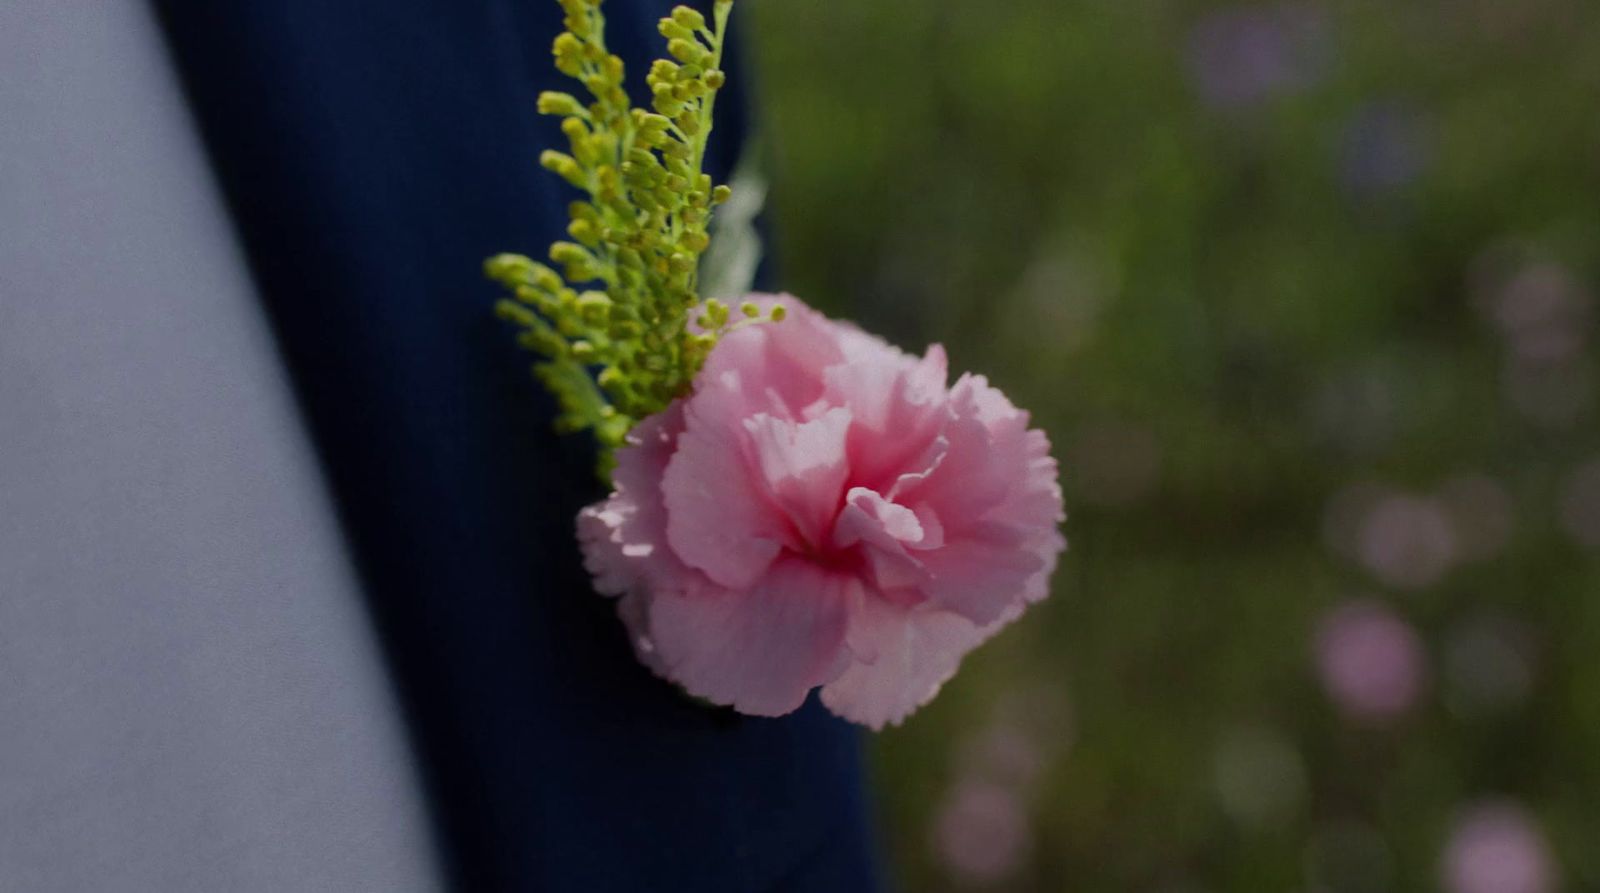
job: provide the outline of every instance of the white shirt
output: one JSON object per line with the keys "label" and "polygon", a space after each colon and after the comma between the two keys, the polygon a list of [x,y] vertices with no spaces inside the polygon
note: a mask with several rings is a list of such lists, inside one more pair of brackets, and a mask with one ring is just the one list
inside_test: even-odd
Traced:
{"label": "white shirt", "polygon": [[149,8],[137,0],[14,0],[0,5],[0,891],[411,891],[441,887],[431,834],[403,722],[309,442],[226,213]]}

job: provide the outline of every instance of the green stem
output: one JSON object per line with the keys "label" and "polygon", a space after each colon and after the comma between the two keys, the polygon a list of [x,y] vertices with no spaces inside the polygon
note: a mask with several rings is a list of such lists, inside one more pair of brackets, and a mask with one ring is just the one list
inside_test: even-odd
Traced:
{"label": "green stem", "polygon": [[[704,160],[714,121],[713,111],[717,94],[721,90],[709,90],[701,103],[701,127],[693,142],[691,166],[697,177],[704,171]],[[712,56],[708,71],[721,69],[727,22],[732,8],[732,3],[715,0],[713,8]],[[698,295],[698,268],[689,272],[688,280],[690,291]],[[697,187],[698,183],[691,183],[691,188]]]}

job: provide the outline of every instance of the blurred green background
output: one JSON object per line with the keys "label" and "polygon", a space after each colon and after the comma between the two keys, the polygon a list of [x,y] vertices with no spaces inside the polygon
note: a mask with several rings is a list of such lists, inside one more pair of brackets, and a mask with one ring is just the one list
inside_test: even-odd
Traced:
{"label": "blurred green background", "polygon": [[1594,289],[1600,268],[1600,8],[1591,0],[1209,4],[1143,0],[749,0],[740,9],[763,129],[783,280],[791,291],[918,351],[930,340],[947,344],[955,368],[985,371],[1049,431],[1063,465],[1070,544],[1050,601],[976,653],[930,708],[872,740],[884,837],[902,890],[1237,891],[1523,893],[1600,889],[1600,435],[1596,406]]}

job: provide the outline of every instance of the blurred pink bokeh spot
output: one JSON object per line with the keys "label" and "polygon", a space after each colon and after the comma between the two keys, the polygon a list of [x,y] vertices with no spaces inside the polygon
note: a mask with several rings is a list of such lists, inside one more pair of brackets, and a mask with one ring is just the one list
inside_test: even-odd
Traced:
{"label": "blurred pink bokeh spot", "polygon": [[1425,671],[1421,644],[1411,627],[1386,606],[1371,599],[1358,599],[1336,606],[1320,619],[1314,645],[1317,668],[1324,688],[1341,711],[1354,718],[1376,722],[1392,720],[1411,709],[1422,689]]}
{"label": "blurred pink bokeh spot", "polygon": [[1457,542],[1450,515],[1445,506],[1433,498],[1396,493],[1385,496],[1375,504],[1362,522],[1357,549],[1361,562],[1378,581],[1393,588],[1411,590],[1426,588],[1438,582],[1451,568],[1457,558]]}
{"label": "blurred pink bokeh spot", "polygon": [[1555,888],[1556,869],[1546,839],[1534,820],[1520,805],[1507,801],[1491,801],[1472,807],[1457,818],[1443,856],[1441,868],[1443,886],[1448,893],[1548,893]]}
{"label": "blurred pink bokeh spot", "polygon": [[970,778],[959,783],[949,792],[936,820],[933,842],[936,856],[955,874],[969,881],[988,883],[1001,880],[1015,873],[1025,861],[1029,845],[1030,825],[1026,809],[1017,795],[1005,786]]}

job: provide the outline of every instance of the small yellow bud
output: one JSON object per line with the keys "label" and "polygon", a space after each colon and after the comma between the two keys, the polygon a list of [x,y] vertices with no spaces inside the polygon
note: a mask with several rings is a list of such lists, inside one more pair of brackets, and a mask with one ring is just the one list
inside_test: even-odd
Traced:
{"label": "small yellow bud", "polygon": [[772,322],[780,322],[784,320],[788,314],[785,305],[778,304],[773,306],[770,312],[770,318]]}
{"label": "small yellow bud", "polygon": [[732,197],[732,189],[727,185],[717,185],[712,192],[712,204],[717,205],[725,203]]}
{"label": "small yellow bud", "polygon": [[760,314],[760,308],[753,302],[749,301],[741,302],[740,310],[743,315],[748,318],[757,318]]}
{"label": "small yellow bud", "polygon": [[577,299],[576,306],[580,314],[586,321],[596,324],[606,322],[612,303],[609,297],[603,292],[591,290],[580,293]]}
{"label": "small yellow bud", "polygon": [[685,196],[681,193],[673,190],[666,186],[662,186],[655,191],[656,196],[664,206],[674,210],[682,208],[685,203]]}
{"label": "small yellow bud", "polygon": [[675,81],[680,67],[669,60],[657,59],[652,64],[648,78],[669,83]]}
{"label": "small yellow bud", "polygon": [[655,110],[663,115],[677,115],[683,109],[683,101],[675,95],[675,88],[659,84],[652,94],[652,105]]}
{"label": "small yellow bud", "polygon": [[680,5],[672,10],[672,20],[684,28],[694,30],[704,30],[706,25],[703,15],[689,7]]}
{"label": "small yellow bud", "polygon": [[698,63],[706,54],[704,48],[696,42],[680,37],[669,40],[667,49],[670,55],[684,63]]}
{"label": "small yellow bud", "polygon": [[501,318],[529,328],[536,326],[538,321],[534,313],[526,308],[508,300],[501,300],[495,306],[495,312]]}
{"label": "small yellow bud", "polygon": [[582,188],[586,186],[586,180],[584,172],[576,160],[570,156],[554,150],[546,150],[541,153],[540,160],[541,166],[555,173],[573,185]]}
{"label": "small yellow bud", "polygon": [[575,77],[581,74],[583,45],[573,33],[564,32],[555,39],[552,46],[552,52],[555,58],[555,65],[561,73]]}
{"label": "small yellow bud", "polygon": [[535,264],[531,259],[526,256],[508,253],[503,253],[488,258],[484,264],[485,274],[490,278],[508,285],[533,281]]}
{"label": "small yellow bud", "polygon": [[534,286],[549,292],[555,292],[563,287],[563,283],[559,275],[553,270],[543,264],[533,263],[533,282]]}
{"label": "small yellow bud", "polygon": [[702,231],[692,231],[684,233],[680,240],[682,246],[694,252],[699,253],[703,252],[709,247],[710,239],[709,235]]}
{"label": "small yellow bud", "polygon": [[666,116],[634,110],[639,113],[635,115],[635,125],[641,133],[664,133],[670,129],[671,122]]}
{"label": "small yellow bud", "polygon": [[552,91],[544,91],[538,96],[537,109],[540,114],[570,116],[586,114],[584,109],[577,99],[569,94]]}
{"label": "small yellow bud", "polygon": [[713,327],[720,327],[727,321],[729,314],[729,308],[725,303],[717,299],[711,299],[706,302],[706,312],[711,318],[713,323]]}
{"label": "small yellow bud", "polygon": [[623,415],[619,415],[606,419],[595,427],[595,433],[598,441],[605,447],[614,448],[623,444],[628,430],[632,423],[631,419]]}
{"label": "small yellow bud", "polygon": [[568,234],[579,243],[592,248],[597,246],[601,240],[599,229],[593,221],[582,219],[571,220],[567,228]]}
{"label": "small yellow bud", "polygon": [[580,245],[570,242],[554,242],[549,249],[549,256],[551,260],[566,267],[568,279],[575,282],[587,281],[594,278],[593,271],[593,257]]}

